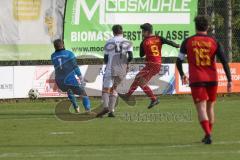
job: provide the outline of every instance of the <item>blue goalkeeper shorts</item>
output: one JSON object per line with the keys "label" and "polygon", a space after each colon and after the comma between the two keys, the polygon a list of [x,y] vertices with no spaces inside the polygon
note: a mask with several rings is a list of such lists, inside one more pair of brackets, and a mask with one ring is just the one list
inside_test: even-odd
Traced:
{"label": "blue goalkeeper shorts", "polygon": [[55,80],[58,87],[62,92],[68,92],[70,90],[76,95],[83,95],[85,94],[85,90],[83,86],[80,85],[77,81],[72,83],[73,84],[66,84],[65,85],[64,80],[56,80],[58,79]]}

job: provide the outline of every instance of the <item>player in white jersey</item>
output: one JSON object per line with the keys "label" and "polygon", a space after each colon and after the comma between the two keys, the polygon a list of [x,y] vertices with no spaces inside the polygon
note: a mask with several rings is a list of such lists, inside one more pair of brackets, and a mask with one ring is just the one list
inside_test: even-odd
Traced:
{"label": "player in white jersey", "polygon": [[133,57],[133,47],[131,42],[123,37],[123,30],[121,25],[114,25],[112,28],[113,33],[114,37],[108,40],[104,48],[104,61],[106,65],[106,67],[103,79],[103,86],[102,95],[103,105],[103,109],[97,116],[97,117],[101,117],[106,114],[108,113],[109,118],[110,117],[115,117],[113,113],[114,113],[114,110],[116,103],[118,95],[117,91],[117,87],[125,77],[127,73],[128,63],[132,61]]}

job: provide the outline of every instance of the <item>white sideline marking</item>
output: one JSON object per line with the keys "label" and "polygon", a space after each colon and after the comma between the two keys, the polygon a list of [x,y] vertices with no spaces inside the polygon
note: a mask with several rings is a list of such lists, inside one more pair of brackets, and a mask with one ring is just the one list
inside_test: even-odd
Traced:
{"label": "white sideline marking", "polygon": [[70,135],[74,134],[74,132],[50,132],[50,135]]}

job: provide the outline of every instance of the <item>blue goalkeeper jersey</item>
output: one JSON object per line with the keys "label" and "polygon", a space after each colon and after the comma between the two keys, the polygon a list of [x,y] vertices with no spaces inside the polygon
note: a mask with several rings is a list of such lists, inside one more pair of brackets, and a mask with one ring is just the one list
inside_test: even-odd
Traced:
{"label": "blue goalkeeper jersey", "polygon": [[78,80],[77,82],[76,75],[81,77],[81,73],[79,67],[78,67],[75,55],[70,51],[63,49],[62,50],[58,50],[54,52],[51,56],[51,60],[54,66],[55,70],[55,80],[60,83],[64,83],[66,85],[78,85]]}

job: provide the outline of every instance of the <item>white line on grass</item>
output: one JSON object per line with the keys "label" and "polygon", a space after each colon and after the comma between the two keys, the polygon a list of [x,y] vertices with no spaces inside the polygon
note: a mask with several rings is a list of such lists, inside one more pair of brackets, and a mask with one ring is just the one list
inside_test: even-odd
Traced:
{"label": "white line on grass", "polygon": [[74,132],[50,132],[50,135],[70,135],[74,134]]}

